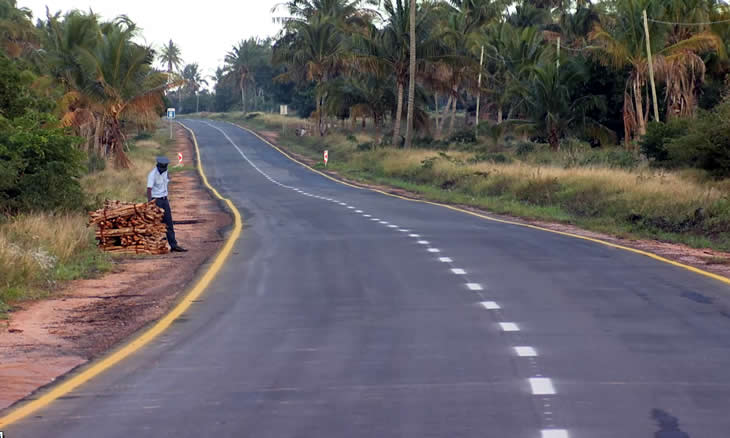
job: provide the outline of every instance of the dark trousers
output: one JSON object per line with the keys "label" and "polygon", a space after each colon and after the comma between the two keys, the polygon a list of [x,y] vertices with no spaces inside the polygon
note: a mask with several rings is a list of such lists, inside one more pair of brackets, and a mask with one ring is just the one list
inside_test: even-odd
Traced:
{"label": "dark trousers", "polygon": [[165,223],[167,227],[166,237],[169,244],[171,248],[177,247],[177,242],[175,236],[173,221],[169,202],[167,198],[155,198],[156,205],[164,210],[163,223]]}

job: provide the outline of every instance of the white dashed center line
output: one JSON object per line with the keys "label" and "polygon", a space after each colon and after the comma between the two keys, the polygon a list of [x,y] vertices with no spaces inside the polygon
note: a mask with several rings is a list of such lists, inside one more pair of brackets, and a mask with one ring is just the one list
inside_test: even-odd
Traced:
{"label": "white dashed center line", "polygon": [[447,263],[451,263],[454,261],[451,258],[447,257],[440,257],[439,260],[440,262]]}
{"label": "white dashed center line", "polygon": [[513,332],[520,331],[520,330],[517,324],[510,322],[501,322],[499,324],[502,330],[506,332]]}
{"label": "white dashed center line", "polygon": [[409,237],[415,238],[419,238],[421,236],[418,234],[409,234]]}
{"label": "white dashed center line", "polygon": [[416,243],[423,245],[428,245],[430,242],[424,240],[420,240]]}
{"label": "white dashed center line", "polygon": [[356,210],[355,213],[356,213],[360,214],[364,212],[361,210]]}
{"label": "white dashed center line", "polygon": [[541,438],[569,438],[569,435],[566,429],[546,429],[541,431]]}
{"label": "white dashed center line", "polygon": [[497,303],[493,301],[484,301],[480,303],[485,309],[490,310],[497,310],[501,309],[500,305]]}
{"label": "white dashed center line", "polygon": [[482,285],[477,283],[467,283],[466,285],[469,290],[478,291],[483,289]]}
{"label": "white dashed center line", "polygon": [[518,347],[514,347],[514,349],[517,355],[521,357],[533,357],[537,356],[537,352],[536,351],[533,347],[525,346],[516,346]]}
{"label": "white dashed center line", "polygon": [[452,268],[451,271],[453,274],[460,275],[465,275],[466,273],[466,271],[462,269],[458,268]]}
{"label": "white dashed center line", "polygon": [[548,395],[557,394],[552,383],[551,379],[542,377],[528,378],[531,388],[533,395]]}

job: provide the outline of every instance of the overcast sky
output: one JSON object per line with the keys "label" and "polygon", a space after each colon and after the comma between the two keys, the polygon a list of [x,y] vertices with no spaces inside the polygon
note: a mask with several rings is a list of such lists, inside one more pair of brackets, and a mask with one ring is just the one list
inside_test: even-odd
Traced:
{"label": "overcast sky", "polygon": [[189,63],[195,62],[199,63],[205,75],[213,75],[217,66],[221,65],[226,52],[238,41],[253,36],[267,37],[275,35],[280,27],[272,21],[271,9],[284,0],[237,0],[233,1],[209,0],[196,2],[180,1],[138,0],[112,1],[106,0],[18,0],[18,7],[27,7],[33,12],[34,18],[44,18],[47,4],[52,12],[60,10],[64,12],[73,9],[87,10],[92,7],[94,12],[106,19],[126,14],[142,28],[142,33],[147,43],[159,48],[171,38],[181,49],[184,62]]}

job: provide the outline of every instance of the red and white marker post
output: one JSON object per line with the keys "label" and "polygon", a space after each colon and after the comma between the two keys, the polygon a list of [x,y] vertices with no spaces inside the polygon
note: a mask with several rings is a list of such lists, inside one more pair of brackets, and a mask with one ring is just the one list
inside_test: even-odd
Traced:
{"label": "red and white marker post", "polygon": [[327,166],[328,160],[328,150],[325,150],[324,153],[324,162],[325,166]]}
{"label": "red and white marker post", "polygon": [[183,166],[183,157],[182,153],[178,153],[177,156],[178,160],[178,164],[174,167],[179,167]]}

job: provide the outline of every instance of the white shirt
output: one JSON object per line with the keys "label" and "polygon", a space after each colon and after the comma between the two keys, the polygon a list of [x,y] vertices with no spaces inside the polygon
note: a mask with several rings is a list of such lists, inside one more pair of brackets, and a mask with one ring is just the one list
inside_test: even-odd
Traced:
{"label": "white shirt", "polygon": [[147,188],[151,188],[151,194],[152,198],[160,198],[168,196],[168,187],[169,179],[167,170],[161,174],[156,167],[149,173],[147,183]]}

